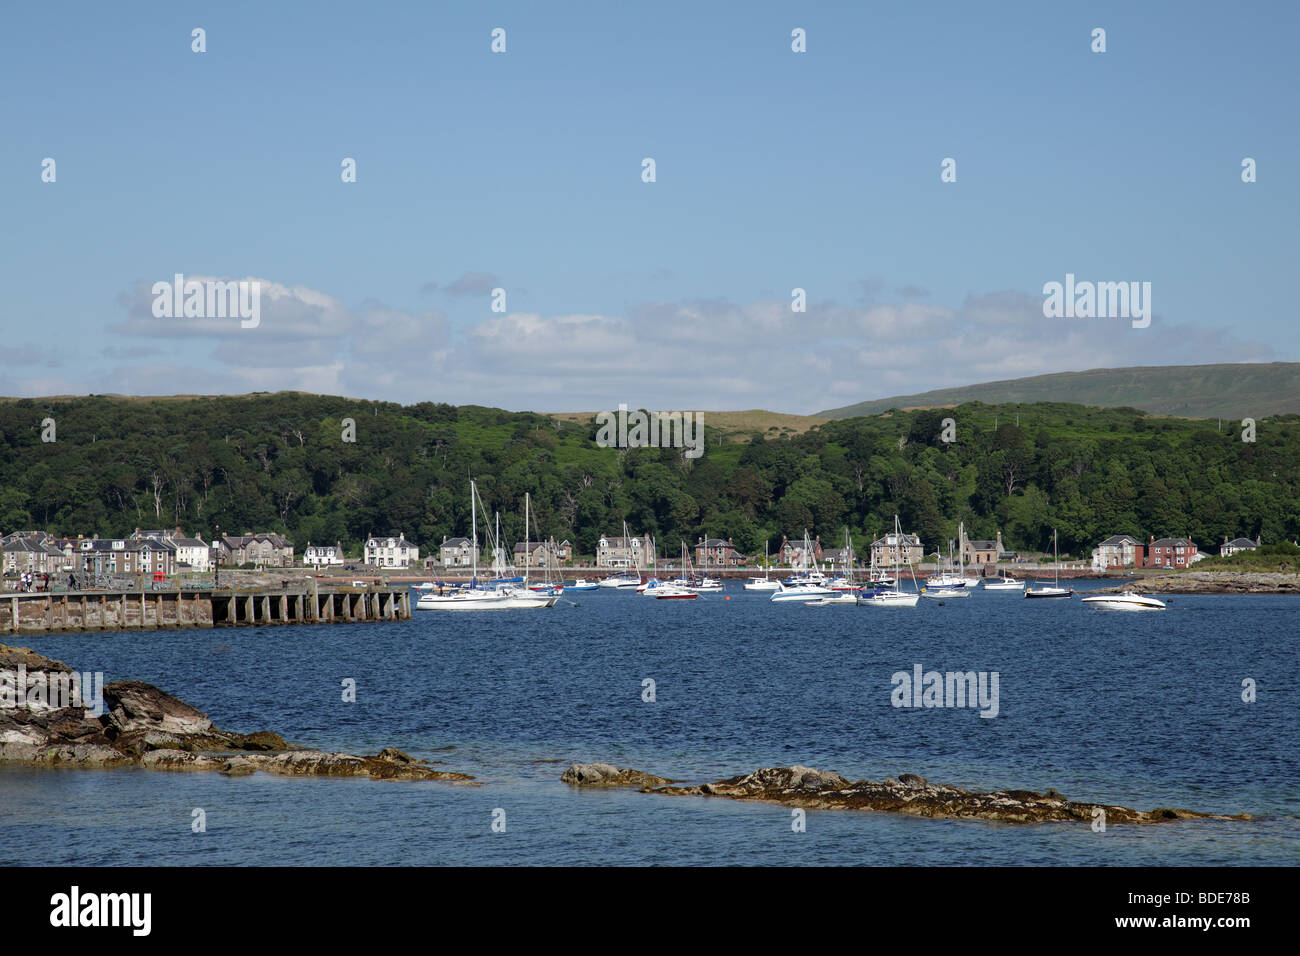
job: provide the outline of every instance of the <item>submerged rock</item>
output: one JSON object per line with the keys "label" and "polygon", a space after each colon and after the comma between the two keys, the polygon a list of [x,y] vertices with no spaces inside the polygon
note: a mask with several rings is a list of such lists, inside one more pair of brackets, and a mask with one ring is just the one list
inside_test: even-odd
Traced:
{"label": "submerged rock", "polygon": [[101,690],[105,711],[97,716],[89,706],[68,706],[48,695],[32,700],[27,692],[17,693],[17,674],[24,673],[29,686],[53,686],[50,679],[73,674],[72,668],[27,649],[0,645],[0,675],[7,674],[10,696],[0,701],[0,763],[85,768],[129,766],[181,772],[214,771],[235,777],[260,771],[288,775],[365,777],[372,779],[471,781],[468,775],[431,769],[426,763],[390,746],[372,757],[292,748],[278,735],[267,730],[244,735],[220,730],[199,710],[152,685],[134,680],[106,684]]}
{"label": "submerged rock", "polygon": [[[1006,790],[983,793],[966,791],[952,786],[931,784],[917,774],[905,774],[879,782],[860,780],[852,783],[839,774],[797,766],[762,768],[753,773],[695,786],[644,786],[641,791],[676,796],[705,796],[774,803],[807,809],[871,810],[942,819],[970,818],[1011,823],[1036,823],[1057,821],[1092,822],[1099,807],[1107,824],[1124,823],[1153,823],[1188,819],[1251,820],[1250,814],[1229,816],[1166,808],[1143,811],[1117,806],[1072,802],[1053,789],[1041,794],[1026,790]],[[623,774],[633,774],[637,771],[618,771]]]}
{"label": "submerged rock", "polygon": [[634,787],[641,788],[663,786],[674,782],[668,779],[630,769],[621,769],[609,764],[599,763],[573,763],[561,775],[561,781],[575,786],[598,787]]}

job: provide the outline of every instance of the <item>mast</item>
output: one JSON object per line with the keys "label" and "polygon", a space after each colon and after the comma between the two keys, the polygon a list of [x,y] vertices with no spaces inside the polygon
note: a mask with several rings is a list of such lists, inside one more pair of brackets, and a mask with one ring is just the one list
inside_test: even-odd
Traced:
{"label": "mast", "polygon": [[475,482],[471,479],[471,500],[472,522],[472,559],[473,563],[472,578],[472,585],[477,585],[477,568],[478,546],[476,523],[476,487]]}
{"label": "mast", "polygon": [[525,571],[523,585],[527,587],[528,581],[529,567],[531,563],[531,554],[529,550],[529,527],[530,495],[526,491],[525,498]]}

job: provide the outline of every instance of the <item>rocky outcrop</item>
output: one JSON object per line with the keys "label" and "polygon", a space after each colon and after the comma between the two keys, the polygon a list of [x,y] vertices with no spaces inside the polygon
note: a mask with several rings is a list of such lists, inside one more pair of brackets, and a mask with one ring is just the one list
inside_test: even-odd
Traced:
{"label": "rocky outcrop", "polygon": [[[0,645],[0,763],[83,768],[142,767],[148,769],[178,771],[216,771],[233,777],[260,771],[284,775],[350,777],[391,780],[471,781],[468,775],[435,769],[391,746],[370,757],[295,748],[271,731],[242,734],[217,729],[205,714],[153,685],[133,680],[110,683],[97,690],[102,709],[90,706],[89,688],[83,688],[80,701],[69,707],[67,696],[48,689],[68,684],[73,669],[27,649]],[[19,677],[26,686],[18,690]]]}
{"label": "rocky outcrop", "polygon": [[1087,594],[1116,593],[1131,589],[1141,593],[1186,594],[1300,594],[1300,574],[1279,572],[1269,573],[1256,573],[1225,571],[1185,571],[1175,574],[1134,576],[1121,585],[1091,590]]}
{"label": "rocky outcrop", "polygon": [[621,769],[609,764],[599,763],[573,763],[561,775],[561,781],[575,786],[592,787],[634,787],[641,788],[656,787],[672,784],[672,780],[630,769]]}
{"label": "rocky outcrop", "polygon": [[[1251,815],[1227,816],[1164,808],[1142,811],[1119,806],[1073,802],[1054,790],[1041,793],[1024,790],[1008,790],[980,793],[930,783],[917,774],[905,774],[879,782],[861,780],[852,783],[839,774],[797,765],[759,769],[749,774],[694,786],[645,785],[641,792],[678,796],[701,796],[773,803],[813,810],[870,810],[944,819],[969,818],[1010,823],[1075,822],[1090,823],[1101,817],[1095,812],[1100,807],[1107,825],[1121,823],[1143,824],[1192,819],[1251,820]],[[600,764],[571,766],[565,777],[577,767],[606,767]],[[618,774],[637,774],[626,769]]]}

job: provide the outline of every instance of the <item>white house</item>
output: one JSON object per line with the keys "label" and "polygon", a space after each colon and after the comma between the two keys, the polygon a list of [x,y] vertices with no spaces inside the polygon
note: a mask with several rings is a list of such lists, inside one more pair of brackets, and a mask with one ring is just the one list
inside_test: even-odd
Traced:
{"label": "white house", "polygon": [[168,540],[176,549],[176,562],[179,567],[193,571],[204,572],[211,570],[212,549],[210,545],[202,541],[201,535],[193,537],[173,537]]}
{"label": "white house", "polygon": [[340,542],[333,545],[313,545],[309,541],[303,555],[304,566],[313,566],[317,568],[332,566],[342,566],[344,562],[344,553]]}
{"label": "white house", "polygon": [[1240,537],[1229,542],[1225,537],[1224,543],[1220,546],[1219,551],[1220,556],[1227,557],[1232,555],[1241,551],[1254,550],[1259,547],[1259,538],[1253,541],[1247,538]]}
{"label": "white house", "polygon": [[407,568],[418,565],[418,547],[406,541],[403,533],[396,537],[371,537],[366,541],[364,553],[364,564],[382,568]]}

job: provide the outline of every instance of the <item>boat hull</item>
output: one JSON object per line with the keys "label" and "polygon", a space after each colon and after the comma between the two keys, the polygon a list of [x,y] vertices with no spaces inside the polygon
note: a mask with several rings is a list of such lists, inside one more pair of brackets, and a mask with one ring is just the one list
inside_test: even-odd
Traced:
{"label": "boat hull", "polygon": [[1029,599],[1070,599],[1073,595],[1073,589],[1048,588],[1032,589],[1024,591],[1024,598]]}
{"label": "boat hull", "polygon": [[1092,608],[1102,610],[1129,611],[1151,611],[1166,610],[1166,605],[1157,599],[1138,596],[1094,596],[1082,598],[1081,603]]}

